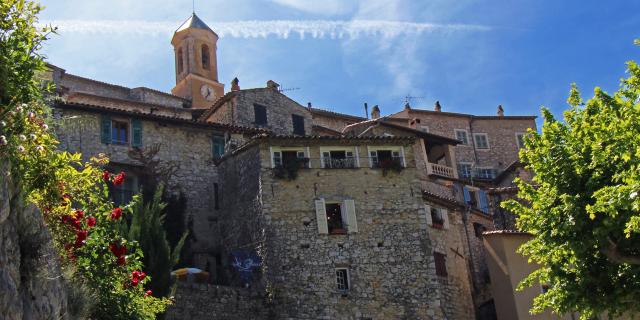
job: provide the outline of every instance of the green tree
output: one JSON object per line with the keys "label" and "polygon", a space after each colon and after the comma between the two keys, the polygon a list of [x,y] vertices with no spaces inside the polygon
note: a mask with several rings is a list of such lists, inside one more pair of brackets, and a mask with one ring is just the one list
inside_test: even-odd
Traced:
{"label": "green tree", "polygon": [[571,108],[564,113],[564,122],[556,120],[548,110],[543,108],[544,123],[540,133],[531,131],[520,154],[521,159],[535,175],[532,182],[518,181],[520,201],[511,200],[503,203],[503,207],[519,215],[517,222],[518,228],[533,235],[532,239],[520,247],[519,251],[541,266],[520,283],[520,288],[539,284],[549,284],[551,289],[535,298],[532,312],[537,313],[548,307],[557,313],[579,312],[583,320],[602,314],[614,316],[640,311],[640,225],[640,112],[640,67],[633,61],[627,63],[629,76],[621,81],[618,91],[611,95],[596,87],[593,97],[584,104],[576,86],[572,85],[568,102]]}
{"label": "green tree", "polygon": [[128,229],[128,240],[138,242],[143,252],[143,263],[152,279],[147,287],[152,290],[154,296],[161,297],[165,297],[169,295],[171,289],[170,272],[177,263],[180,257],[180,252],[183,246],[188,233],[184,233],[172,251],[170,247],[165,230],[163,227],[165,216],[164,214],[167,204],[162,202],[163,186],[161,183],[156,190],[152,200],[136,203],[133,209],[133,217]]}

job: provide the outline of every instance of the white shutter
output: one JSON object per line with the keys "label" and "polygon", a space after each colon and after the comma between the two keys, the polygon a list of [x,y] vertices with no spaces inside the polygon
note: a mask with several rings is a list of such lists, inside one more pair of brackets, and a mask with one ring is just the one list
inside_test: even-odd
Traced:
{"label": "white shutter", "polygon": [[321,234],[328,234],[328,230],[327,219],[326,213],[325,200],[321,198],[322,199],[315,200],[316,214],[317,224],[318,228],[318,232]]}
{"label": "white shutter", "polygon": [[344,205],[347,218],[347,222],[348,232],[350,233],[354,233],[358,232],[357,220],[355,210],[355,204],[354,200],[344,200]]}
{"label": "white shutter", "polygon": [[432,224],[431,209],[430,205],[425,205],[425,215],[427,223],[428,226],[432,226]]}
{"label": "white shutter", "polygon": [[449,224],[448,211],[445,209],[441,209],[441,213],[443,220],[443,228],[445,229],[449,229]]}

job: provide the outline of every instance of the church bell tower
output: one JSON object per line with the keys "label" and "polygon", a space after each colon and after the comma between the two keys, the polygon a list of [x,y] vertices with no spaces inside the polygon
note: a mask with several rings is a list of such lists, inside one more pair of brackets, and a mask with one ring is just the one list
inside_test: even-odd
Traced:
{"label": "church bell tower", "polygon": [[203,22],[194,12],[175,32],[171,41],[175,54],[175,62],[176,86],[170,91],[175,95],[191,100],[193,108],[210,108],[215,100],[224,95],[224,85],[218,82],[217,56],[216,52],[217,48],[218,35]]}

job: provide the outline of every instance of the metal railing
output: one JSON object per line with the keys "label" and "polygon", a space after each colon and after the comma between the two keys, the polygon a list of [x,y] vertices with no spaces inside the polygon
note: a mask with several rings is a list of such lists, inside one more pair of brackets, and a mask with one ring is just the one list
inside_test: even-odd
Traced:
{"label": "metal railing", "polygon": [[341,159],[333,158],[322,158],[322,163],[324,168],[341,169],[352,168],[356,168],[356,159],[354,158],[345,158]]}

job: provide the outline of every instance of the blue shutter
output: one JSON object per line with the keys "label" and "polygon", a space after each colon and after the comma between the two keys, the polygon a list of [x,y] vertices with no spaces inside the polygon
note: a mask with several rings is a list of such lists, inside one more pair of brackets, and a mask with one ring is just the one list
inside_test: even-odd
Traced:
{"label": "blue shutter", "polygon": [[223,136],[219,136],[215,135],[211,137],[212,149],[212,154],[214,158],[218,158],[225,154],[225,140]]}
{"label": "blue shutter", "polygon": [[134,147],[142,147],[142,121],[138,119],[132,119],[131,123],[132,125],[132,141],[131,146]]}
{"label": "blue shutter", "polygon": [[480,190],[478,191],[478,195],[480,206],[480,210],[486,214],[490,213],[489,212],[488,201],[486,193],[484,190]]}
{"label": "blue shutter", "polygon": [[465,187],[463,187],[463,191],[465,204],[470,204],[471,202],[471,197],[468,189],[465,185]]}
{"label": "blue shutter", "polygon": [[101,121],[101,142],[105,144],[109,144],[113,142],[111,136],[112,132],[111,121],[111,117],[107,115],[103,115]]}

